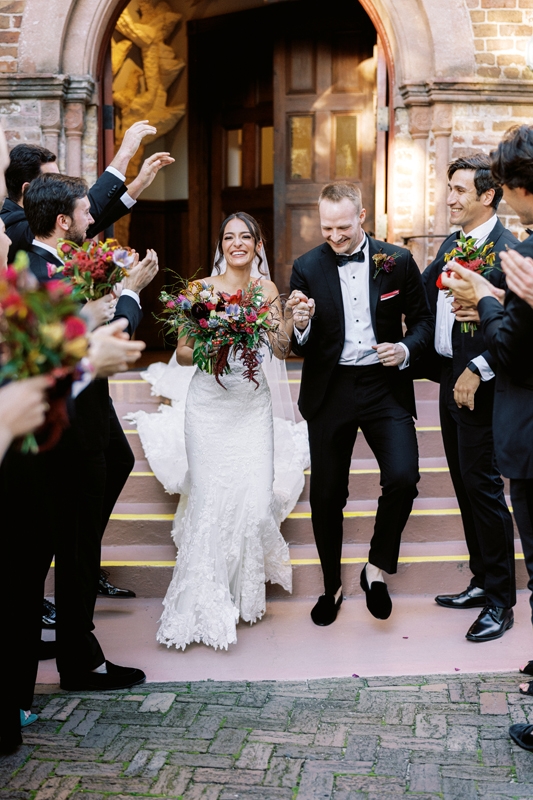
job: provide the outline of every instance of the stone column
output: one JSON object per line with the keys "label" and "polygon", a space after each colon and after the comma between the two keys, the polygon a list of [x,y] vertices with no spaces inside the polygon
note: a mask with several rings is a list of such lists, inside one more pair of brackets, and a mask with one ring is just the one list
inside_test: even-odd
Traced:
{"label": "stone column", "polygon": [[[427,218],[426,195],[428,160],[427,154],[429,133],[431,125],[431,110],[429,106],[414,106],[409,109],[409,128],[413,141],[413,197],[412,202],[413,236],[422,236],[427,235]],[[424,269],[426,265],[427,239],[419,238],[412,240],[410,248],[420,269]]]}
{"label": "stone column", "polygon": [[85,121],[85,105],[79,102],[67,102],[65,108],[64,124],[66,139],[66,173],[71,176],[76,177],[81,177],[82,173],[82,139]]}
{"label": "stone column", "polygon": [[59,137],[61,126],[61,103],[60,99],[41,99],[41,126],[43,138],[43,145],[57,156],[59,155]]}
{"label": "stone column", "polygon": [[[452,128],[452,107],[447,104],[439,103],[434,106],[433,115],[433,130],[435,138],[435,201],[434,234],[445,234],[448,230],[448,212],[446,204],[447,188],[447,170],[450,158],[450,143]],[[443,240],[435,240],[435,253]]]}

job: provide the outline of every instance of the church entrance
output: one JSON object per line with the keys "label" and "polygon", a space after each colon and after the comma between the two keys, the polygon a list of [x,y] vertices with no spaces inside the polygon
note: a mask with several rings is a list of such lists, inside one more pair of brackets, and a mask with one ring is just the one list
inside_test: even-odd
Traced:
{"label": "church entrance", "polygon": [[[322,241],[315,204],[321,187],[330,180],[347,179],[360,186],[367,213],[366,230],[380,238],[387,237],[386,185],[389,111],[387,66],[376,28],[360,3],[350,0],[280,0],[239,12],[203,17],[199,6],[189,8],[180,0],[155,3],[150,0],[133,0],[118,7],[125,12],[108,35],[113,37],[113,53],[107,45],[102,54],[102,128],[115,126],[115,138],[136,104],[149,97],[153,41],[147,33],[161,26],[158,55],[160,88],[155,93],[154,109],[142,112],[141,119],[163,114],[155,124],[167,132],[144,153],[169,149],[178,163],[134,207],[129,230],[116,232],[141,252],[156,246],[163,270],[143,294],[145,317],[139,333],[156,350],[164,344],[151,315],[158,312],[160,288],[174,281],[174,272],[189,276],[209,274],[220,224],[228,214],[241,209],[258,218],[264,230],[271,274],[281,293],[287,292],[293,259]],[[109,129],[101,141],[102,166],[113,158],[113,137]]]}
{"label": "church entrance", "polygon": [[382,237],[386,236],[385,177],[388,120],[386,64],[373,25],[363,8],[352,0],[332,0],[326,5],[315,0],[293,0],[264,8],[189,22],[189,198],[191,261],[208,264],[221,221],[234,210],[245,210],[257,217],[265,228],[270,268],[280,291],[287,291],[293,259],[321,241],[315,202],[322,185],[332,180],[347,179],[360,185],[367,210],[367,230]]}

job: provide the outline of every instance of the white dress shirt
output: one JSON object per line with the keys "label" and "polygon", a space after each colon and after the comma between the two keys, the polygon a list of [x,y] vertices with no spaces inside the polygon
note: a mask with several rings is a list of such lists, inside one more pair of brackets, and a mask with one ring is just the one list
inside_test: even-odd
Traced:
{"label": "white dress shirt", "polygon": [[[361,366],[380,364],[377,352],[371,348],[378,344],[373,330],[370,308],[369,285],[369,245],[368,238],[365,234],[362,241],[350,256],[363,249],[364,261],[353,261],[337,267],[339,274],[343,305],[345,324],[345,335],[344,344],[339,361],[340,365]],[[303,332],[294,327],[295,334],[298,344],[304,344],[308,339],[312,319],[309,324]],[[405,358],[398,368],[403,369],[409,366],[409,350],[401,341],[399,343],[405,352]]]}
{"label": "white dress shirt", "polygon": [[[452,333],[453,326],[456,320],[452,310],[453,296],[448,297],[446,292],[439,289],[437,300],[435,338],[435,349],[438,354],[445,357],[453,358]],[[481,245],[488,238],[498,219],[495,212],[491,218],[468,233],[467,236],[475,238],[477,246]],[[495,377],[495,373],[491,369],[484,357],[480,355],[471,360],[476,365],[480,372],[482,381],[488,381]]]}

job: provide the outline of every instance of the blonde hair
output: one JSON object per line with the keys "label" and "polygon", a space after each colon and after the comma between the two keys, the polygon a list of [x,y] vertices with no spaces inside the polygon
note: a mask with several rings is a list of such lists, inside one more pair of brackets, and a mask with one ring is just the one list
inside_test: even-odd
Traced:
{"label": "blonde hair", "polygon": [[346,198],[350,200],[354,205],[359,213],[362,209],[362,195],[360,190],[355,184],[344,181],[331,183],[324,186],[321,191],[318,200],[318,206],[324,200],[328,200],[337,203]]}

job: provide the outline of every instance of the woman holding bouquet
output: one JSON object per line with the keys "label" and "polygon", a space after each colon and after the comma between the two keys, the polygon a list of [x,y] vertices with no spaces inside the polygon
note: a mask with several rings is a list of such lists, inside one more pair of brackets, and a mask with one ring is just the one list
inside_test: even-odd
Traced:
{"label": "woman holding bouquet", "polygon": [[[179,550],[174,573],[164,601],[164,609],[157,637],[159,642],[182,649],[194,641],[225,649],[236,640],[236,626],[239,619],[252,623],[261,618],[266,609],[265,580],[280,584],[291,592],[292,578],[288,547],[278,528],[285,511],[274,492],[274,433],[271,394],[256,348],[245,353],[230,347],[227,368],[221,370],[219,350],[209,368],[194,355],[197,344],[182,326],[177,347],[177,362],[183,366],[199,365],[191,377],[185,407],[184,441],[188,465],[186,477],[179,489],[181,496],[171,533]],[[283,312],[275,284],[268,279],[261,232],[257,221],[241,211],[228,217],[221,227],[213,275],[209,280],[189,285],[193,300],[207,300],[210,318],[199,325],[215,328],[221,319],[237,324],[239,313],[247,331],[255,331],[262,318],[273,356],[283,360],[289,354],[294,314],[308,315],[307,305],[294,298],[289,299]],[[296,474],[297,495],[283,501],[294,504],[303,485],[303,472],[307,457],[306,433],[291,423],[296,444],[291,448],[292,469]],[[139,424],[141,439],[157,476],[157,452],[150,445]],[[255,307],[245,310],[248,301]]]}

